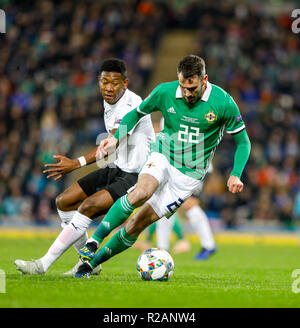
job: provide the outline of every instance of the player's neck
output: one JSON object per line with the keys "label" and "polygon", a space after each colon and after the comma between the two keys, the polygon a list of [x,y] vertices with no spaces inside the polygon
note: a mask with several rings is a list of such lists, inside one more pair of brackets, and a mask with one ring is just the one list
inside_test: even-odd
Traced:
{"label": "player's neck", "polygon": [[201,93],[200,98],[201,100],[207,88],[207,84],[205,84]]}

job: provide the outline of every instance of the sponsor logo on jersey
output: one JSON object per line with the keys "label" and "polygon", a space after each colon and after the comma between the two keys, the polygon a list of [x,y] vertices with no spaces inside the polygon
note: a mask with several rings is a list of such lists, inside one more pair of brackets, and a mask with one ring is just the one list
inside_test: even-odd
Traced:
{"label": "sponsor logo on jersey", "polygon": [[210,123],[214,122],[217,118],[216,114],[212,111],[210,111],[205,115],[205,119]]}
{"label": "sponsor logo on jersey", "polygon": [[170,113],[175,113],[176,115],[176,112],[174,108],[172,107],[171,107],[166,111]]}

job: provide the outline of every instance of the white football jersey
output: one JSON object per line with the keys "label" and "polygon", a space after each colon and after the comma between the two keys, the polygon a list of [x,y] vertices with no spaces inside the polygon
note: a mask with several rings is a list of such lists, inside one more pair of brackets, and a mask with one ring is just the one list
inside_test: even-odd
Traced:
{"label": "white football jersey", "polygon": [[[150,144],[155,141],[155,135],[150,114],[140,119],[134,128],[128,132],[129,136],[127,139],[122,141],[117,149],[116,154],[117,159],[113,163],[123,171],[131,173],[138,173],[145,162],[150,149]],[[142,101],[142,98],[131,91],[127,89],[124,94],[117,103],[111,105],[104,101],[104,121],[107,132],[111,133],[112,130],[118,128],[123,117],[129,112],[139,106]]]}

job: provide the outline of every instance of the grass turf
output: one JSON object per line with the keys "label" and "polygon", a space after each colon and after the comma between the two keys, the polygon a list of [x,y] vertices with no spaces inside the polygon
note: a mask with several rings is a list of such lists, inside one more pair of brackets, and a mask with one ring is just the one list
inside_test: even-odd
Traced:
{"label": "grass turf", "polygon": [[137,259],[141,252],[134,249],[127,250],[103,264],[103,270],[99,276],[94,276],[89,280],[61,276],[62,273],[70,269],[77,261],[76,253],[73,248],[67,251],[50,269],[45,275],[37,276],[21,275],[15,268],[14,259],[22,259],[39,258],[45,253],[52,242],[52,238],[13,239],[3,237],[0,241],[0,269],[4,270],[6,275],[6,293],[0,293],[0,308],[17,308],[38,307],[55,308],[63,307],[72,308],[92,307],[99,308],[145,308],[149,307],[160,308],[174,307],[179,308],[226,307],[242,308],[249,307],[300,307],[300,294],[292,293],[292,283],[296,279],[292,277],[292,271],[300,268],[300,248],[293,246],[241,245],[219,245],[217,253],[207,261],[193,261],[193,256],[197,251],[199,246],[194,244],[191,252],[173,256],[175,267],[174,275],[168,282],[146,282],[139,279],[135,266]]}

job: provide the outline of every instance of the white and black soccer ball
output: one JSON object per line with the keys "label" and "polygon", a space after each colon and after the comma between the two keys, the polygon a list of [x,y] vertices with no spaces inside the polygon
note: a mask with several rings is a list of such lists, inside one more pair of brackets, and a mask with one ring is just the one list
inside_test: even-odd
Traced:
{"label": "white and black soccer ball", "polygon": [[174,268],[174,262],[170,254],[165,250],[161,248],[152,248],[143,252],[139,257],[136,266],[138,273],[142,280],[151,281],[149,280],[162,281],[166,281],[172,276]]}

